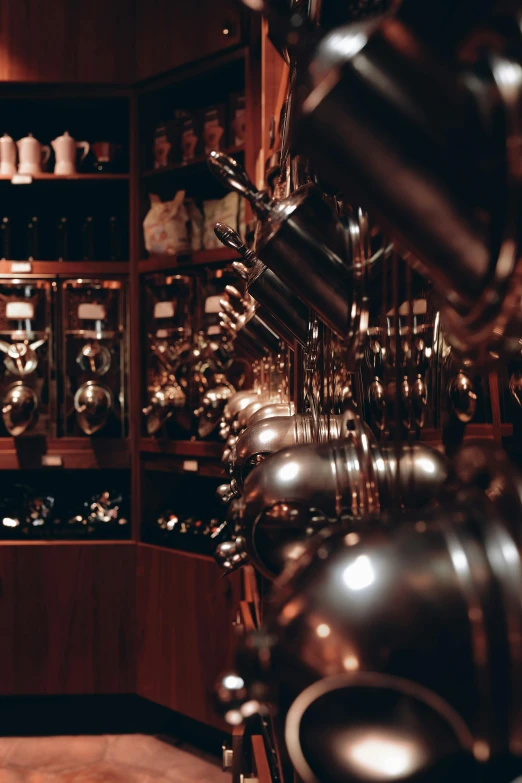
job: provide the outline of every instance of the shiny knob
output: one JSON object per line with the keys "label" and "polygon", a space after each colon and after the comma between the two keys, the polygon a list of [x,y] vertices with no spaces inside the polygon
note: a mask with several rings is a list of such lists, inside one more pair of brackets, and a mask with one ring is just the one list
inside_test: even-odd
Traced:
{"label": "shiny knob", "polygon": [[240,254],[248,266],[252,266],[256,260],[254,253],[246,247],[237,231],[236,231],[230,226],[226,224],[218,222],[214,227],[214,231],[217,237],[224,246]]}
{"label": "shiny knob", "polygon": [[239,497],[240,495],[235,479],[232,479],[230,484],[223,483],[217,488],[216,493],[219,499],[223,504],[227,505],[233,500]]}
{"label": "shiny knob", "polygon": [[243,197],[247,199],[258,216],[262,217],[268,214],[270,210],[268,203],[268,197],[256,189],[245,170],[236,160],[222,152],[214,150],[210,152],[207,160],[209,168],[218,181],[229,190],[233,190]]}
{"label": "shiny knob", "polygon": [[224,541],[218,544],[214,552],[214,558],[217,564],[224,569],[223,576],[229,575],[250,561],[245,546],[245,540],[242,536],[238,536],[235,540]]}

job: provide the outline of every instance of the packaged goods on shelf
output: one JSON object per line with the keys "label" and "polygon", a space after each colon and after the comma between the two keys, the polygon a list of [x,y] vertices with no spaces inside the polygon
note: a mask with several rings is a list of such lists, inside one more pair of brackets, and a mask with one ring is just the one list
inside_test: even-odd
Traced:
{"label": "packaged goods on shelf", "polygon": [[150,253],[165,255],[172,255],[189,252],[189,241],[187,228],[188,216],[184,203],[185,191],[179,191],[171,201],[162,202],[159,196],[155,194],[150,193],[150,208],[143,222],[144,237],[146,250]]}

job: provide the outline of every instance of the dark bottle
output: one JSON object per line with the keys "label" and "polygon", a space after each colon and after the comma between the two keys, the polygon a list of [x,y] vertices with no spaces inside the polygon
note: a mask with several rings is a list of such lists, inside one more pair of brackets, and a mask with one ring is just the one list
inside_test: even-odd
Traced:
{"label": "dark bottle", "polygon": [[69,230],[67,217],[59,217],[57,225],[57,261],[64,261],[69,260]]}
{"label": "dark bottle", "polygon": [[119,218],[116,216],[111,216],[109,220],[109,260],[113,261],[117,261],[121,260],[121,227]]}
{"label": "dark bottle", "polygon": [[82,259],[88,261],[95,260],[94,245],[94,225],[92,216],[87,216],[82,226]]}
{"label": "dark bottle", "polygon": [[39,258],[39,224],[38,217],[32,217],[29,222],[27,228],[27,259],[31,261]]}
{"label": "dark bottle", "polygon": [[11,223],[9,217],[4,217],[1,222],[0,227],[0,240],[1,256],[3,260],[8,260],[12,258],[11,243]]}

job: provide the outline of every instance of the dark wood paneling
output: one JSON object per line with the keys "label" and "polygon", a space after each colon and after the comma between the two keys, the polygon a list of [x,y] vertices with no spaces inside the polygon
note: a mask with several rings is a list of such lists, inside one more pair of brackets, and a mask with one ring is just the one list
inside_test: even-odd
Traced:
{"label": "dark wood paneling", "polygon": [[[143,80],[193,61],[209,56],[229,47],[239,44],[241,40],[240,17],[240,7],[236,0],[192,0],[186,3],[174,2],[170,0],[136,0],[136,40],[137,80]],[[229,31],[228,35],[223,34],[225,29]]]}
{"label": "dark wood paneling", "polygon": [[211,559],[138,543],[137,578],[137,694],[200,721],[221,728],[226,726],[216,715],[213,706],[212,691],[219,675],[232,666],[235,644],[232,623],[236,615],[240,590],[240,575],[236,574],[226,579],[222,579],[218,568]]}
{"label": "dark wood paneling", "polygon": [[134,572],[136,546],[132,543],[5,545],[0,547],[0,695],[110,694],[135,692],[134,632],[135,614]]}
{"label": "dark wood paneling", "polygon": [[124,0],[87,0],[81,3],[68,0],[0,0],[0,81],[118,83],[131,83],[134,77],[133,5]]}

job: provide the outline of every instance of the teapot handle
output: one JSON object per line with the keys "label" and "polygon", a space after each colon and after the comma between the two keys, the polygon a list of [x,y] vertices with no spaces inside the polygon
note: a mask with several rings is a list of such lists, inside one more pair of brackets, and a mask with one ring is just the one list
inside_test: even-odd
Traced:
{"label": "teapot handle", "polygon": [[49,160],[51,153],[51,149],[49,145],[42,145],[41,148],[41,154],[42,158],[41,160],[42,166],[45,166]]}
{"label": "teapot handle", "polygon": [[83,150],[83,153],[81,157],[80,162],[84,162],[83,161],[89,152],[90,150],[90,144],[86,141],[76,142],[76,147]]}

